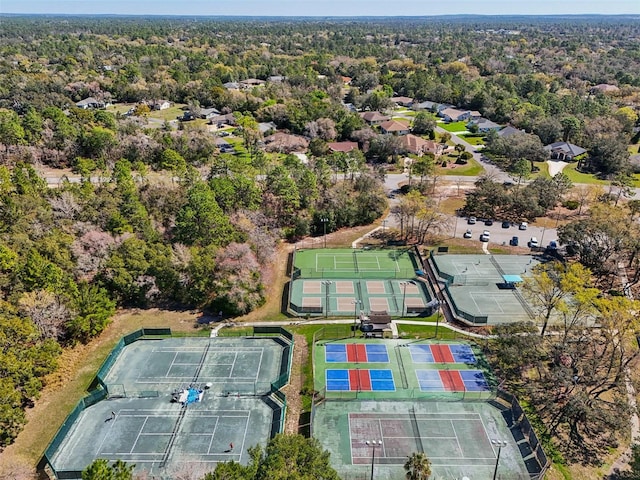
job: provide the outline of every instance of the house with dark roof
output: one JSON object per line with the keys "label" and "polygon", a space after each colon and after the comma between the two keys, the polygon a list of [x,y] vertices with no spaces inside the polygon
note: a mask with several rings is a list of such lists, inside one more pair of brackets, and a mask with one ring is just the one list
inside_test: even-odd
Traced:
{"label": "house with dark roof", "polygon": [[520,130],[510,125],[507,125],[507,126],[497,132],[497,135],[503,138],[507,138],[515,134],[520,133],[525,133],[524,130]]}
{"label": "house with dark roof", "polygon": [[215,115],[208,116],[209,124],[211,125],[215,125],[220,128],[227,126],[236,126],[236,121],[235,117],[232,112],[224,115],[219,114]]}
{"label": "house with dark roof", "polygon": [[468,120],[471,116],[471,112],[467,110],[460,110],[453,108],[445,108],[437,113],[437,115],[444,119],[447,122],[454,122]]}
{"label": "house with dark roof", "polygon": [[327,143],[327,146],[331,152],[337,152],[348,153],[355,150],[358,150],[358,142],[343,141],[341,142],[331,142]]}
{"label": "house with dark roof", "polygon": [[398,106],[409,107],[413,104],[413,98],[402,96],[396,96],[398,97],[393,97],[389,100]]}
{"label": "house with dark roof", "polygon": [[251,88],[264,86],[267,83],[263,80],[256,79],[254,78],[249,78],[251,79],[246,79],[239,82],[240,88],[243,89],[251,89]]}
{"label": "house with dark roof", "polygon": [[444,149],[443,145],[431,140],[426,140],[421,137],[411,134],[400,136],[401,143],[405,152],[421,156],[425,153],[430,152],[437,156],[441,155]]}
{"label": "house with dark roof", "polygon": [[377,111],[369,111],[360,113],[361,118],[362,118],[370,125],[378,125],[382,123],[390,120],[389,116],[384,115]]}
{"label": "house with dark roof", "polygon": [[566,142],[560,141],[562,142],[555,142],[543,147],[550,155],[550,159],[554,160],[569,161],[573,161],[579,156],[587,153],[587,150],[573,144]]}
{"label": "house with dark roof", "polygon": [[407,123],[397,120],[389,120],[380,124],[380,127],[383,134],[402,135],[407,135],[410,131],[410,127]]}

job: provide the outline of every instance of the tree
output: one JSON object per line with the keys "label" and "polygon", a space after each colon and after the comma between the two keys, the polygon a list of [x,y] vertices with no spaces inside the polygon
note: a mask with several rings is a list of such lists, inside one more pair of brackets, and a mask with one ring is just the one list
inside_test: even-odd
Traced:
{"label": "tree", "polygon": [[420,452],[421,453],[412,453],[408,458],[404,465],[406,472],[405,478],[409,480],[427,480],[431,474],[431,464],[426,455]]}
{"label": "tree", "polygon": [[102,459],[96,459],[86,468],[82,472],[82,480],[133,480],[133,470],[136,464],[128,465],[124,462],[118,459],[113,465],[109,465],[108,460]]}
{"label": "tree", "polygon": [[436,122],[432,115],[427,113],[428,112],[420,111],[416,116],[413,121],[412,132],[418,135],[427,134],[432,135],[435,130],[436,126]]}
{"label": "tree", "polygon": [[100,334],[108,324],[111,316],[115,313],[116,302],[110,299],[106,290],[95,285],[90,285],[85,282],[83,282],[78,285],[77,293],[73,296],[72,305],[75,313],[67,323],[68,334],[71,340],[79,340],[85,343],[92,338]]}
{"label": "tree", "polygon": [[203,182],[198,182],[187,191],[187,202],[179,211],[176,216],[175,229],[176,239],[188,245],[205,245],[209,244],[224,245],[228,244],[234,238],[234,232],[229,220],[216,201],[215,196],[208,185]]}

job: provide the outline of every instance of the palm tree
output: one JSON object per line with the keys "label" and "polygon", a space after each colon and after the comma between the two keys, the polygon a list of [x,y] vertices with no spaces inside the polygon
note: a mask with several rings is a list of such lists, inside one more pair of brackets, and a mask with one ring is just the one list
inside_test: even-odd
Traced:
{"label": "palm tree", "polygon": [[404,468],[407,472],[405,476],[409,480],[427,480],[431,474],[430,462],[424,453],[413,453],[408,458],[408,459],[404,465]]}

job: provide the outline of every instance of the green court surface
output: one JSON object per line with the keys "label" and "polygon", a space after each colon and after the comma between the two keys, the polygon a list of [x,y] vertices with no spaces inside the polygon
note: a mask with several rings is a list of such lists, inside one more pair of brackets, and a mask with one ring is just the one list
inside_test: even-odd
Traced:
{"label": "green court surface", "polygon": [[524,480],[530,477],[518,446],[499,409],[486,402],[411,402],[375,400],[362,401],[326,401],[314,408],[313,434],[330,453],[332,464],[343,480],[365,479],[371,470],[373,448],[365,442],[382,442],[375,450],[374,478],[381,480],[404,478],[403,464],[411,453],[424,452],[431,462],[432,469],[431,479],[459,479],[463,478],[488,480],[492,478],[496,462],[497,450],[491,442],[492,439],[507,439],[507,446],[502,448],[497,479]]}
{"label": "green court surface", "polygon": [[352,316],[359,312],[377,312],[384,311],[391,315],[403,316],[421,314],[427,310],[427,306],[432,299],[427,284],[421,280],[415,279],[398,280],[394,279],[367,280],[355,279],[313,280],[299,278],[291,284],[291,307],[296,313],[323,314],[335,316]]}
{"label": "green court surface", "polygon": [[421,268],[415,258],[413,250],[406,248],[402,249],[382,249],[378,250],[366,249],[322,249],[298,250],[295,254],[294,267],[298,272],[297,277],[308,278],[413,278],[416,270]]}
{"label": "green court surface", "polygon": [[436,273],[445,280],[446,286],[444,290],[448,295],[452,307],[458,316],[475,324],[497,324],[531,320],[532,313],[531,308],[521,293],[518,285],[510,286],[516,288],[507,288],[501,275],[518,275],[523,278],[530,274],[533,267],[540,263],[531,255],[456,255],[444,254],[431,256]]}
{"label": "green court surface", "polygon": [[[427,340],[413,341],[398,339],[354,339],[322,340],[316,343],[313,348],[314,374],[314,387],[321,397],[333,400],[417,400],[436,401],[487,400],[495,397],[496,381],[485,358],[476,346],[470,345],[476,363],[442,363],[417,361],[412,353],[413,349],[421,345],[441,345],[460,344],[460,342],[434,342]],[[348,390],[334,391],[326,389],[326,370],[342,370],[358,370],[373,369],[391,370],[394,386],[393,391],[375,391],[357,388]],[[424,371],[482,371],[489,389],[485,390],[460,389],[456,391],[426,390],[420,383],[420,377]],[[354,362],[327,362],[327,344],[381,345],[386,348],[387,357],[384,362],[369,362],[359,359]]]}
{"label": "green court surface", "polygon": [[405,249],[331,249],[299,250],[295,253],[293,274],[290,286],[290,312],[300,315],[307,314],[311,315],[354,316],[360,313],[383,312],[396,316],[429,314],[429,303],[433,297],[426,282],[419,277],[417,271],[421,268],[413,250]]}
{"label": "green court surface", "polygon": [[109,385],[122,385],[127,396],[148,395],[155,391],[164,394],[195,381],[199,383],[209,383],[212,390],[219,393],[229,392],[253,395],[268,392],[272,381],[278,377],[281,360],[282,346],[270,339],[222,338],[172,338],[159,341],[138,341],[126,347],[104,380]]}
{"label": "green court surface", "polygon": [[[218,338],[171,338],[137,341],[125,346],[104,378],[110,397],[85,408],[67,428],[67,433],[50,459],[54,470],[71,475],[64,478],[80,478],[72,474],[82,470],[98,457],[111,461],[120,460],[136,465],[135,472],[149,474],[150,478],[173,479],[187,471],[200,477],[214,469],[217,462],[234,460],[244,464],[249,463],[248,448],[257,444],[266,445],[274,430],[278,405],[270,394],[271,383],[282,377],[282,364],[289,364],[283,357],[284,345],[277,337],[262,337]],[[175,392],[191,387],[202,393],[200,401],[184,405],[174,398]]]}
{"label": "green court surface", "polygon": [[[507,446],[501,449],[499,479],[525,480],[530,478],[520,445],[512,433],[496,398],[496,382],[480,349],[464,342],[444,342],[367,339],[334,339],[315,342],[313,351],[315,388],[317,392],[312,413],[312,434],[331,455],[331,462],[343,480],[369,479],[375,447],[374,478],[385,480],[404,478],[404,464],[411,453],[424,451],[432,465],[432,479],[491,479],[495,467],[498,451],[491,440],[507,440]],[[430,386],[419,382],[422,373],[483,372],[489,391],[429,391]],[[329,371],[342,370],[357,371],[356,378],[364,371],[372,372],[379,369],[391,371],[394,388],[383,391],[370,391],[368,385],[346,385],[347,391],[329,391]],[[464,354],[441,356],[442,352],[460,352],[464,350]],[[422,352],[437,352],[436,357]],[[373,448],[371,441],[381,442]]]}

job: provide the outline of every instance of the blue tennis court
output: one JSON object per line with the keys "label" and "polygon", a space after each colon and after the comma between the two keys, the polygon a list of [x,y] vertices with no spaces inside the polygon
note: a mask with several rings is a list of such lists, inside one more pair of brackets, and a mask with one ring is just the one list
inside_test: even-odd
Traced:
{"label": "blue tennis court", "polygon": [[351,343],[345,344],[335,343],[325,344],[325,358],[327,363],[389,363],[389,357],[386,345],[378,344],[359,344]]}
{"label": "blue tennis court", "polygon": [[472,392],[489,391],[490,388],[483,372],[478,370],[416,370],[416,375],[421,391],[449,391],[453,392],[466,391]]}
{"label": "blue tennis court", "polygon": [[327,391],[395,391],[395,385],[392,370],[350,369],[328,369],[326,372],[326,379]]}
{"label": "blue tennis court", "polygon": [[476,359],[470,346],[465,344],[433,344],[429,345],[419,344],[409,345],[410,354],[414,363],[453,363],[476,364]]}

